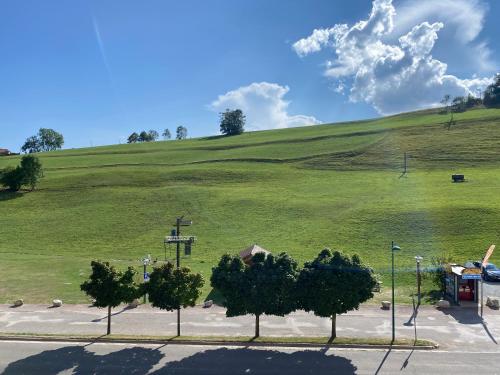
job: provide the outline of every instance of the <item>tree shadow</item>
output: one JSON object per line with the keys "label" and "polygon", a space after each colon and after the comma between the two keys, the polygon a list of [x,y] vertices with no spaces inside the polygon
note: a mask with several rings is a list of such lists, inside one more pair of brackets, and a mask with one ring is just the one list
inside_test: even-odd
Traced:
{"label": "tree shadow", "polygon": [[209,136],[198,138],[202,141],[206,141],[215,140],[227,137],[224,135],[212,135],[214,136]]}
{"label": "tree shadow", "polygon": [[23,193],[18,191],[2,190],[0,188],[0,202],[3,201],[11,200],[15,199],[20,198],[24,195]]}
{"label": "tree shadow", "polygon": [[250,374],[254,375],[265,374],[313,374],[318,375],[327,374],[331,375],[344,374],[355,374],[357,369],[349,359],[335,355],[329,355],[320,351],[306,350],[287,353],[272,350],[240,348],[236,349],[221,348],[219,349],[203,351],[178,361],[168,363],[152,374],[158,375],[167,374],[187,374],[194,375],[198,374],[209,375]]}
{"label": "tree shadow", "polygon": [[54,374],[70,370],[76,375],[82,375],[93,374],[97,375],[112,374],[146,374],[163,358],[163,354],[159,350],[137,347],[129,348],[103,355],[99,355],[89,351],[81,346],[68,346],[61,348],[47,351],[10,363],[3,373],[5,375],[32,374]]}
{"label": "tree shadow", "polygon": [[437,303],[443,296],[443,292],[439,290],[432,290],[428,291],[422,292],[421,296],[422,300],[423,300],[428,303],[433,304]]}
{"label": "tree shadow", "polygon": [[[355,374],[357,369],[349,359],[322,351],[310,350],[305,350],[288,353],[273,350],[253,348],[243,348],[233,349],[221,348],[219,349],[201,351],[180,360],[169,362],[153,373],[157,375],[178,373],[211,375],[240,374],[269,374],[284,373],[292,375],[312,373],[316,375]],[[77,375],[98,374],[147,374],[163,359],[164,355],[159,349],[135,347],[112,352],[108,354],[100,355],[90,351],[83,346],[67,346],[58,349],[45,351],[11,363],[7,367],[3,374],[7,375],[30,374],[52,374],[69,371]],[[381,364],[380,369],[387,356],[389,351]]]}

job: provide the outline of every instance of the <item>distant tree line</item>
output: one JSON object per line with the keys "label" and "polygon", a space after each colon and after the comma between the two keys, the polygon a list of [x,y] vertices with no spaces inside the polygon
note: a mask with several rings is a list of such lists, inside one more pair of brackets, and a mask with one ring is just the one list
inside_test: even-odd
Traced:
{"label": "distant tree line", "polygon": [[452,98],[448,94],[444,96],[441,102],[445,107],[448,112],[463,112],[471,108],[483,105],[487,108],[500,107],[500,74],[497,74],[493,83],[488,86],[481,97],[476,97],[471,94],[467,96],[459,96]]}
{"label": "distant tree line", "polygon": [[[159,133],[155,130],[150,130],[146,132],[144,130],[139,133],[134,132],[127,138],[127,143],[132,143],[153,142],[159,139]],[[178,126],[176,130],[176,139],[180,140],[187,138],[187,129],[183,126]],[[167,140],[171,139],[171,134],[169,129],[165,129],[162,133],[163,140]]]}
{"label": "distant tree line", "polygon": [[[284,316],[298,309],[312,312],[318,316],[331,318],[331,337],[336,338],[336,316],[358,308],[360,304],[373,297],[372,291],[377,281],[370,267],[363,265],[357,255],[347,256],[338,251],[332,251],[325,249],[313,260],[305,263],[303,268],[299,269],[296,261],[284,252],[276,256],[270,254],[256,253],[247,264],[239,256],[223,255],[218,264],[212,269],[211,284],[213,288],[222,294],[227,317],[251,314],[255,316],[255,337],[260,336],[260,326],[259,321],[262,314]],[[136,283],[136,272],[131,266],[125,271],[119,271],[106,262],[92,261],[92,274],[81,286],[81,290],[91,297],[95,306],[108,308],[108,334],[110,334],[111,308],[147,294],[153,307],[170,311],[194,305],[200,296],[204,281],[202,275],[193,273],[186,267],[176,268],[170,261],[153,269],[148,282]]]}
{"label": "distant tree line", "polygon": [[446,113],[450,115],[449,121],[445,125],[449,129],[455,124],[454,113],[464,112],[467,110],[481,105],[487,108],[496,108],[500,107],[500,74],[497,74],[493,83],[488,86],[484,92],[482,97],[476,97],[471,94],[467,96],[459,96],[452,98],[449,94],[445,95],[441,101],[444,107]]}
{"label": "distant tree line", "polygon": [[500,107],[500,74],[497,74],[496,79],[495,77],[495,82],[488,86],[484,92],[483,103],[486,107]]}
{"label": "distant tree line", "polygon": [[28,186],[32,192],[36,187],[40,178],[43,177],[43,169],[40,160],[35,155],[26,155],[22,157],[20,165],[13,167],[8,167],[0,171],[0,185],[2,185],[11,191],[19,191],[23,186]]}
{"label": "distant tree line", "polygon": [[154,130],[150,130],[147,132],[143,130],[140,133],[134,132],[128,137],[127,142],[128,143],[148,142],[152,142],[157,140],[159,137],[158,131]]}

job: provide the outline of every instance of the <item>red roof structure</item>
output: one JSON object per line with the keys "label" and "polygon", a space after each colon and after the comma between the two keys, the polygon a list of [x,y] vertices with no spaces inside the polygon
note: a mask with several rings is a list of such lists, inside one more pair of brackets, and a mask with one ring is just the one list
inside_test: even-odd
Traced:
{"label": "red roof structure", "polygon": [[266,255],[270,254],[270,252],[256,244],[254,244],[249,247],[241,251],[240,252],[239,254],[243,261],[248,264],[251,260],[254,255],[258,253],[263,253]]}

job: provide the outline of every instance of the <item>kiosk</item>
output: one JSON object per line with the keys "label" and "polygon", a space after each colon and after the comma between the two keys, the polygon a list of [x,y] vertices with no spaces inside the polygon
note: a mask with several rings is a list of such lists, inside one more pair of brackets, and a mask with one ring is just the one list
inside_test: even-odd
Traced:
{"label": "kiosk", "polygon": [[454,303],[458,305],[463,301],[469,301],[474,303],[478,303],[479,291],[479,282],[481,279],[481,270],[469,263],[465,267],[455,264],[449,264],[447,268],[446,277],[446,296]]}

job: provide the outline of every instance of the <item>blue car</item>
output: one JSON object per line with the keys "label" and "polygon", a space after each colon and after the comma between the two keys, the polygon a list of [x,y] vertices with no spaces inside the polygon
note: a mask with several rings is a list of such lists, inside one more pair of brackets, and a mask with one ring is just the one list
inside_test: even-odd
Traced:
{"label": "blue car", "polygon": [[484,280],[487,281],[500,281],[500,269],[495,266],[494,264],[490,263],[489,262],[483,269],[482,275]]}

